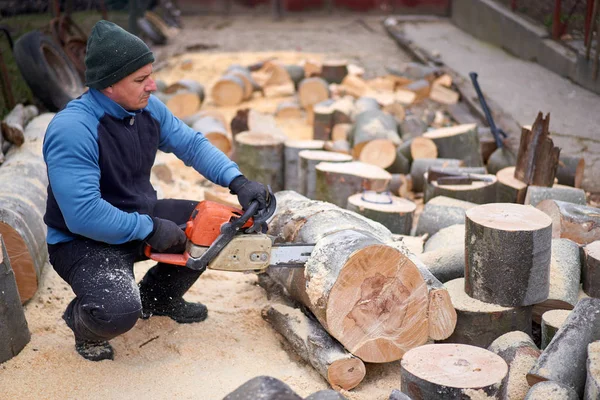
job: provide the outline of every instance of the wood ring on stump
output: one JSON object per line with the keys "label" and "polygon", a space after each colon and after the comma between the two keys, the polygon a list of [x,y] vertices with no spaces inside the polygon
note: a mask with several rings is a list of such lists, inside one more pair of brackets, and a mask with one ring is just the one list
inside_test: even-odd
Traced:
{"label": "wood ring on stump", "polygon": [[312,78],[307,78],[301,81],[298,86],[298,96],[301,106],[306,109],[311,108],[316,104],[329,98],[329,88],[327,82],[321,78],[314,77]]}
{"label": "wood ring on stump", "polygon": [[417,206],[411,201],[385,193],[364,192],[355,194],[349,197],[347,209],[358,213],[372,220],[380,223],[390,230],[393,234],[410,234],[412,226],[413,216]]}
{"label": "wood ring on stump", "polygon": [[375,165],[384,169],[390,167],[396,161],[396,146],[393,141],[386,139],[376,139],[371,141],[370,141],[363,146],[358,159],[360,161],[368,164]]}

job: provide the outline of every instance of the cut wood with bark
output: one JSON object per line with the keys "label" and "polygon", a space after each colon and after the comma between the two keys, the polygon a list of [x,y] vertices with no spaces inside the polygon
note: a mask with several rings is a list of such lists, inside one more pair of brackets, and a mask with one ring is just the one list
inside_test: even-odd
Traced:
{"label": "cut wood with bark", "polygon": [[579,400],[579,397],[575,391],[567,386],[555,381],[546,381],[535,384],[531,387],[524,399],[525,400]]}
{"label": "cut wood with bark", "polygon": [[192,129],[203,134],[211,143],[225,154],[230,155],[232,148],[232,137],[226,125],[220,120],[211,116],[206,116],[199,119],[193,124]]}
{"label": "cut wood with bark", "polygon": [[460,97],[459,93],[447,87],[437,84],[433,84],[429,94],[429,98],[439,103],[446,105],[450,105],[455,104],[459,101]]}
{"label": "cut wood with bark", "polygon": [[545,119],[540,111],[531,129],[522,128],[522,132],[515,170],[515,177],[529,185],[544,186],[549,187],[553,186],[559,161],[560,149],[554,146],[552,139],[550,138],[549,125],[550,118],[549,113]]}
{"label": "cut wood with bark", "polygon": [[315,199],[317,195],[317,177],[316,166],[323,162],[332,163],[347,163],[352,161],[352,157],[350,155],[334,152],[318,150],[303,150],[298,153],[299,163],[298,175],[299,187],[299,193],[311,199]]}
{"label": "cut wood with bark", "polygon": [[299,65],[287,64],[288,65],[284,65],[284,68],[287,72],[291,80],[296,88],[297,89],[298,84],[306,77],[305,72],[303,67]]}
{"label": "cut wood with bark", "polygon": [[315,76],[320,76],[322,67],[322,62],[318,60],[312,59],[306,59],[302,64],[304,71],[305,77],[307,78]]}
{"label": "cut wood with bark", "polygon": [[584,394],[584,400],[597,400],[600,396],[600,341],[596,341],[588,345],[587,372],[586,384]]}
{"label": "cut wood with bark", "polygon": [[485,175],[486,171],[485,167],[430,167],[427,172],[427,178],[428,182],[434,181],[440,178],[444,178],[460,176],[481,175]]}
{"label": "cut wood with bark", "polygon": [[273,377],[267,376],[258,376],[251,379],[224,397],[223,400],[256,399],[267,399],[290,400],[302,400],[304,399],[297,394],[285,383]]}
{"label": "cut wood with bark", "polygon": [[437,146],[433,140],[425,137],[414,137],[410,142],[410,149],[411,161],[417,159],[425,158],[426,159],[433,159],[437,158],[438,154]]}
{"label": "cut wood with bark", "polygon": [[350,145],[346,140],[338,140],[334,141],[328,141],[324,143],[323,148],[323,149],[327,151],[340,153],[349,155],[351,154],[351,150]]}
{"label": "cut wood with bark", "polygon": [[240,133],[235,136],[235,149],[233,157],[242,172],[248,179],[257,181],[265,185],[270,185],[274,192],[282,190],[284,186],[284,142],[283,138],[263,133],[249,131]]}
{"label": "cut wood with bark", "polygon": [[327,82],[321,78],[316,77],[312,78],[307,78],[301,81],[298,86],[298,96],[301,106],[306,109],[311,108],[316,104],[329,98],[330,97],[329,88]]}
{"label": "cut wood with bark", "polygon": [[515,167],[506,167],[496,173],[497,181],[498,179],[497,186],[496,202],[501,203],[513,203],[524,204],[528,186],[528,185],[515,177],[514,175]]}
{"label": "cut wood with bark", "polygon": [[489,157],[486,164],[487,169],[489,173],[494,174],[507,167],[515,166],[517,158],[515,153],[511,150],[506,147],[502,147],[496,149]]}
{"label": "cut wood with bark", "polygon": [[465,166],[476,167],[483,166],[483,163],[479,141],[479,137],[476,124],[465,124],[451,127],[436,129],[423,134],[424,137],[433,140],[436,145],[438,150],[438,154],[440,158],[447,158],[460,159],[465,162]]}
{"label": "cut wood with bark", "polygon": [[400,359],[407,350],[426,342],[428,335],[427,311],[428,299],[427,287],[416,266],[399,250],[386,244],[392,240],[391,233],[386,228],[355,213],[324,203],[310,200],[293,192],[286,191],[277,194],[278,209],[269,227],[269,233],[286,243],[315,243],[315,247],[303,270],[295,268],[268,268],[267,273],[286,288],[291,297],[308,307],[326,330],[349,351],[366,362],[387,362]]}
{"label": "cut wood with bark", "polygon": [[476,206],[476,204],[451,198],[444,196],[438,196],[429,201],[425,206],[419,218],[416,230],[416,235],[422,235],[426,234],[431,235],[446,227],[457,224],[465,224],[465,215],[467,210]]}
{"label": "cut wood with bark", "polygon": [[238,109],[235,116],[232,119],[230,123],[230,128],[231,132],[234,137],[239,133],[244,132],[249,130],[248,122],[250,110],[248,107],[243,109]]}
{"label": "cut wood with bark", "polygon": [[345,60],[324,60],[321,66],[321,72],[320,76],[324,79],[329,83],[334,83],[338,84],[342,83],[343,79],[348,75],[348,62]]}
{"label": "cut wood with bark", "polygon": [[556,176],[559,184],[570,186],[577,188],[581,188],[581,186],[583,179],[585,167],[585,162],[584,158],[576,156],[571,156],[560,154]]}
{"label": "cut wood with bark", "polygon": [[200,109],[205,97],[205,90],[203,85],[196,81],[189,79],[182,79],[166,87],[162,93],[162,100],[170,111],[177,117],[181,119],[188,117],[194,114]]}
{"label": "cut wood with bark", "polygon": [[239,76],[232,74],[226,74],[218,79],[213,86],[211,90],[211,96],[216,105],[225,107],[238,105],[245,99],[246,87],[245,82]]}
{"label": "cut wood with bark", "polygon": [[410,169],[410,173],[413,184],[413,190],[416,192],[422,192],[424,188],[424,183],[425,181],[424,174],[432,167],[444,168],[449,167],[460,167],[464,165],[464,161],[456,159],[449,159],[439,158],[427,159],[423,158],[421,159],[417,159],[412,162]]}
{"label": "cut wood with bark", "polygon": [[15,278],[3,238],[0,234],[0,288],[2,307],[0,307],[0,364],[16,356],[29,342],[31,337],[19,294]]}
{"label": "cut wood with bark", "polygon": [[422,79],[410,83],[401,87],[403,89],[414,93],[415,95],[413,102],[417,103],[422,101],[428,98],[430,93],[431,88],[430,81]]}
{"label": "cut wood with bark", "polygon": [[[504,388],[506,400],[521,400],[525,398],[530,387],[526,379],[526,374],[533,366],[541,353],[530,336],[524,332],[520,331],[513,331],[498,337],[487,349],[503,358],[509,367],[508,375]],[[548,398],[544,400],[552,400]]]}
{"label": "cut wood with bark", "polygon": [[389,190],[392,194],[396,194],[403,198],[412,198],[412,182],[409,175],[399,174],[393,174],[389,184]]}
{"label": "cut wood with bark", "polygon": [[462,246],[464,249],[465,241],[465,225],[462,223],[449,226],[441,229],[429,237],[426,242],[424,248],[424,252],[429,252],[439,250],[447,247]]}
{"label": "cut wood with bark", "polygon": [[365,376],[366,370],[363,361],[349,353],[323,329],[319,322],[306,315],[299,309],[280,304],[272,304],[265,307],[262,312],[263,318],[271,324],[275,330],[281,334],[299,356],[314,367],[327,381],[335,389],[349,390],[359,385]]}
{"label": "cut wood with bark", "polygon": [[552,222],[548,216],[533,207],[507,203],[494,203],[477,206],[466,211],[466,251],[465,290],[468,295],[479,300],[508,307],[526,306],[536,304],[546,300],[548,296],[552,238]]}
{"label": "cut wood with bark", "polygon": [[270,85],[263,88],[262,91],[264,97],[268,98],[287,97],[294,96],[296,92],[296,89],[293,82],[290,81],[284,84],[278,85]]}
{"label": "cut wood with bark", "polygon": [[405,116],[404,120],[400,123],[400,127],[401,135],[404,141],[406,141],[412,138],[419,137],[428,130],[428,126],[427,122],[422,119],[418,116],[413,114],[410,114]]}
{"label": "cut wood with bark", "polygon": [[[396,162],[397,156],[396,144],[392,140],[386,139],[376,139],[368,142],[363,146],[358,157],[358,161],[377,166],[386,169],[392,166]],[[352,152],[354,154],[354,148]]]}
{"label": "cut wood with bark", "polygon": [[414,349],[406,353],[401,362],[401,385],[403,393],[415,399],[431,400],[438,399],[502,399],[503,386],[508,373],[508,366],[502,358],[488,350],[461,344],[429,344]]}
{"label": "cut wood with bark", "polygon": [[10,143],[20,146],[24,141],[24,130],[28,122],[39,114],[39,111],[37,107],[33,105],[25,106],[22,104],[17,104],[4,118],[0,124],[3,137]]}
{"label": "cut wood with bark", "polygon": [[295,101],[284,101],[279,103],[275,112],[275,116],[279,118],[302,118],[302,111],[299,103]]}
{"label": "cut wood with bark", "polygon": [[527,379],[530,385],[543,381],[551,380],[559,382],[575,390],[579,397],[583,396],[586,378],[587,345],[600,339],[600,298],[584,298],[579,301],[563,325],[543,352],[533,368],[528,372]]}
{"label": "cut wood with bark", "polygon": [[557,238],[565,238],[570,239],[579,244],[584,245],[600,239],[600,209],[598,208],[581,205],[555,200],[543,200],[535,207],[548,215],[552,220],[552,237]]}
{"label": "cut wood with bark", "polygon": [[447,184],[442,184],[443,181],[455,177],[441,177],[436,180],[429,180],[426,172],[424,182],[424,201],[425,203],[438,196],[444,196],[479,204],[493,203],[496,197],[496,187],[497,179],[495,175],[479,174],[473,174],[457,175],[458,182],[450,182]]}
{"label": "cut wood with bark", "polygon": [[464,244],[457,246],[450,246],[422,253],[418,257],[427,267],[430,271],[440,282],[444,283],[455,279],[464,277],[465,269],[465,255]]}
{"label": "cut wood with bark", "polygon": [[365,192],[352,195],[348,199],[347,209],[351,210],[383,225],[395,234],[410,234],[414,213],[416,209],[416,205],[411,201],[398,197],[392,195],[388,192],[381,193],[371,192]]}
{"label": "cut wood with bark", "polygon": [[355,193],[359,193],[365,190],[371,190],[379,192],[387,190],[388,185],[391,178],[391,174],[379,167],[357,161],[341,163],[322,162],[315,167],[316,171],[316,184],[315,199],[332,203],[340,207],[346,207],[348,198]]}
{"label": "cut wood with bark", "polygon": [[524,204],[527,205],[537,206],[541,201],[549,199],[558,200],[577,204],[586,205],[586,195],[584,190],[562,185],[556,184],[553,187],[529,186],[525,198]]}
{"label": "cut wood with bark", "polygon": [[300,169],[300,158],[299,153],[305,150],[321,150],[324,145],[324,141],[314,140],[287,140],[284,144],[284,159],[285,163],[284,184],[284,190],[292,190],[302,194],[304,190]]}
{"label": "cut wood with bark", "polygon": [[394,118],[390,115],[380,110],[368,110],[356,115],[353,130],[350,137],[350,142],[353,148],[353,155],[355,159],[359,159],[364,148],[369,142],[378,139],[384,139],[388,141],[388,147],[395,151],[396,146],[401,145],[401,140],[398,131],[398,126]]}
{"label": "cut wood with bark", "polygon": [[547,311],[542,315],[541,322],[541,349],[544,350],[552,340],[558,331],[562,326],[568,317],[572,310],[557,309]]}
{"label": "cut wood with bark", "polygon": [[600,241],[595,241],[588,244],[583,248],[584,256],[582,272],[582,289],[588,296],[600,298]]}
{"label": "cut wood with bark", "polygon": [[333,126],[331,136],[331,140],[334,141],[340,141],[338,140],[348,141],[352,128],[353,125],[349,123],[338,123]]}
{"label": "cut wood with bark", "polygon": [[366,111],[373,110],[380,110],[381,108],[377,100],[371,97],[360,97],[355,101],[355,105],[353,113],[354,117]]}
{"label": "cut wood with bark", "polygon": [[332,106],[334,102],[334,100],[329,99],[316,104],[313,107],[313,139],[326,141],[331,139],[331,134],[334,123],[334,110]]}
{"label": "cut wood with bark", "polygon": [[[229,125],[224,115],[219,111],[215,109],[205,110],[199,111],[187,117],[180,119],[188,126],[192,127],[195,122],[200,119],[206,117],[211,117],[216,119],[221,122],[221,124],[229,129]],[[247,127],[243,130],[248,130]],[[240,132],[235,132],[238,133]]]}

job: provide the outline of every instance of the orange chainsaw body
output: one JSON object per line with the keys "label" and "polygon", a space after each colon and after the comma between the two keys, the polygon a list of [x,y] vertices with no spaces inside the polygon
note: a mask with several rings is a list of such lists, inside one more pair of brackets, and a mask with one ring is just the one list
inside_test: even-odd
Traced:
{"label": "orange chainsaw body", "polygon": [[[221,227],[224,223],[231,222],[232,218],[238,218],[243,214],[242,210],[215,202],[206,200],[198,203],[186,225],[185,233],[189,241],[197,246],[208,247],[212,245],[220,234]],[[252,226],[253,222],[251,217],[242,228],[248,228]]]}

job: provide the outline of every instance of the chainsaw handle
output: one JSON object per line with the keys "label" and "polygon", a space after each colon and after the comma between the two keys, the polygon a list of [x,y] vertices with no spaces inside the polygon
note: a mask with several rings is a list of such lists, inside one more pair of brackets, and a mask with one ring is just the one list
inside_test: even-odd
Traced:
{"label": "chainsaw handle", "polygon": [[[185,266],[189,257],[188,253],[179,254],[161,253],[153,252],[150,245],[146,244],[144,251],[145,256],[153,260],[158,262],[176,265]],[[178,225],[181,230],[185,231],[187,227],[187,223]]]}

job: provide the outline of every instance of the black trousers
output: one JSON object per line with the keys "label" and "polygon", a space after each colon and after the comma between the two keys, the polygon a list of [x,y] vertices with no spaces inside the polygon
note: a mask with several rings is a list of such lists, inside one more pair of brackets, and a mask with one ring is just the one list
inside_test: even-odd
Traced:
{"label": "black trousers", "polygon": [[[119,245],[112,245],[81,237],[68,242],[48,246],[50,262],[58,274],[70,285],[76,296],[67,307],[63,317],[68,325],[73,331],[76,339],[83,340],[109,340],[131,329],[139,318],[142,310],[141,297],[149,298],[158,303],[168,303],[170,299],[181,297],[194,283],[202,273],[183,267],[160,263],[149,270],[138,287],[134,278],[133,266],[135,262],[147,259],[143,254],[144,246],[143,241],[134,241]],[[153,216],[174,221],[179,225],[187,221],[198,202],[188,200],[166,199],[158,201],[153,211]]]}

